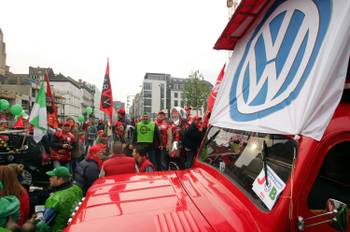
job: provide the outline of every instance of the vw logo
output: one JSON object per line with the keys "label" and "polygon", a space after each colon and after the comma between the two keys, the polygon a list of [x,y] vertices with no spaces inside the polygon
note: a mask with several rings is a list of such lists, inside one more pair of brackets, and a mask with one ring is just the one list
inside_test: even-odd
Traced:
{"label": "vw logo", "polygon": [[331,0],[293,0],[287,1],[277,0],[266,13],[265,16],[256,28],[249,40],[247,40],[243,54],[233,78],[230,96],[233,100],[231,104],[231,117],[237,121],[248,121],[267,116],[288,106],[291,102],[297,98],[312,69],[327,31],[331,15]]}

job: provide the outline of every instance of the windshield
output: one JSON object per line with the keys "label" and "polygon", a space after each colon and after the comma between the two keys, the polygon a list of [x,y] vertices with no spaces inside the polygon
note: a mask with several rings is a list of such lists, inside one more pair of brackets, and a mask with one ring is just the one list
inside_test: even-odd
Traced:
{"label": "windshield", "polygon": [[[279,179],[282,184],[286,183],[291,172],[293,158],[297,148],[296,143],[291,139],[286,136],[257,133],[212,127],[206,136],[204,145],[201,150],[199,160],[217,169],[229,178],[237,186],[258,206],[264,210],[271,210],[277,199],[274,199],[272,206],[268,207],[270,203],[260,199],[256,191],[253,190],[253,184],[261,175],[269,170],[268,177],[270,183],[274,180]],[[273,171],[273,175],[269,174]],[[284,186],[280,189],[283,190]]]}

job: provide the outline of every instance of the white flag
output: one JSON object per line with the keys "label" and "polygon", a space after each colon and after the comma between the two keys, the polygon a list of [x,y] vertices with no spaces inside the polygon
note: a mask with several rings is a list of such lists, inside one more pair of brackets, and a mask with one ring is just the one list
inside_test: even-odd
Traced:
{"label": "white flag", "polygon": [[48,128],[47,119],[46,98],[46,96],[43,85],[42,83],[37,97],[37,98],[30,115],[30,121],[29,123],[34,126],[34,133],[33,137],[35,142],[37,143],[41,141],[42,137],[46,134]]}

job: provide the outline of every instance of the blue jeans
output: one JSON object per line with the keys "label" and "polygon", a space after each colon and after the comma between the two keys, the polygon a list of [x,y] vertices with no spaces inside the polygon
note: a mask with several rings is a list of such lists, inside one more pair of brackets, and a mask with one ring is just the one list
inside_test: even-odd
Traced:
{"label": "blue jeans", "polygon": [[192,167],[192,165],[194,157],[194,152],[191,150],[186,150],[185,148],[185,159],[184,168],[187,169]]}
{"label": "blue jeans", "polygon": [[158,170],[157,163],[157,152],[154,150],[152,150],[148,152],[149,159],[154,166],[156,170]]}
{"label": "blue jeans", "polygon": [[162,171],[168,170],[169,160],[169,156],[168,152],[163,149],[164,150],[161,150],[157,149],[157,157],[159,161],[158,161],[159,166],[159,170]]}

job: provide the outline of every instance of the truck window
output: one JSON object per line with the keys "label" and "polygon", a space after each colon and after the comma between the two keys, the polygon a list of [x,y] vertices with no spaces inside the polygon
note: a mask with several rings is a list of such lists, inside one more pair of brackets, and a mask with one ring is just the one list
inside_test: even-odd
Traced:
{"label": "truck window", "polygon": [[349,209],[350,203],[350,170],[349,166],[350,162],[350,142],[346,142],[337,145],[330,150],[328,154],[325,158],[322,165],[320,170],[312,187],[308,200],[308,204],[310,209],[324,209],[327,199],[332,198],[338,200],[346,204]]}
{"label": "truck window", "polygon": [[223,128],[212,127],[208,133],[200,153],[199,160],[213,167],[221,172],[226,176],[261,209],[268,211],[268,209],[255,193],[252,189],[253,183],[263,168],[263,158],[262,160],[263,145],[265,142],[267,150],[266,162],[269,167],[286,183],[290,175],[291,171],[294,154],[296,154],[297,147],[294,141],[286,136],[247,132]]}

